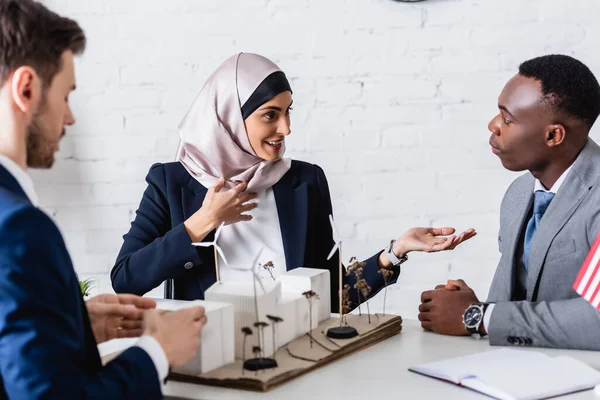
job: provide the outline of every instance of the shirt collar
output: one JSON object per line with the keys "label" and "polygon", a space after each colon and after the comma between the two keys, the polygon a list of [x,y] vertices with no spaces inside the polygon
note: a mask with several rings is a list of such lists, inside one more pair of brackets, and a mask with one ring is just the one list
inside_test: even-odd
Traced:
{"label": "shirt collar", "polygon": [[544,187],[541,182],[537,179],[535,181],[534,190],[534,194],[536,191],[540,191],[549,192],[555,194],[556,194],[561,186],[564,182],[568,174],[572,167],[572,165],[563,172],[563,173],[549,190]]}
{"label": "shirt collar", "polygon": [[0,155],[0,165],[4,167],[16,180],[32,204],[37,207],[39,204],[39,200],[36,192],[34,186],[33,181],[28,173],[24,170],[16,163],[11,159],[5,156]]}

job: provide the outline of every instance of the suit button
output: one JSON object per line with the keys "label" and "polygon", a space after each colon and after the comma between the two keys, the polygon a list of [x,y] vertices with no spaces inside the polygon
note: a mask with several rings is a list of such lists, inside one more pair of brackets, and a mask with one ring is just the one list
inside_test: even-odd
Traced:
{"label": "suit button", "polygon": [[191,262],[187,262],[184,264],[184,268],[186,269],[190,269],[193,268],[194,264]]}
{"label": "suit button", "polygon": [[528,345],[532,345],[532,339],[530,338],[525,338],[525,344]]}
{"label": "suit button", "polygon": [[518,343],[518,341],[516,337],[510,336],[512,337],[508,337],[507,340],[508,343],[514,345]]}

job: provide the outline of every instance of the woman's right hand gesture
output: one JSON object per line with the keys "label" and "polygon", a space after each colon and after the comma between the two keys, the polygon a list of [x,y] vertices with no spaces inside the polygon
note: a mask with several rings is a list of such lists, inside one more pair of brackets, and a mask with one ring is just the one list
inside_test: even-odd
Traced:
{"label": "woman's right hand gesture", "polygon": [[249,202],[257,197],[255,193],[246,193],[247,183],[240,183],[232,189],[223,191],[225,182],[222,177],[214,187],[209,190],[199,211],[204,209],[207,213],[216,216],[219,225],[224,222],[227,225],[242,221],[250,221],[252,216],[244,213],[251,211],[257,207],[257,203]]}
{"label": "woman's right hand gesture", "polygon": [[256,208],[258,204],[250,201],[256,198],[256,193],[246,193],[247,183],[241,183],[229,190],[223,190],[225,182],[222,177],[213,187],[209,189],[203,202],[202,207],[183,223],[193,243],[201,241],[214,229],[223,223],[227,225],[243,221],[250,221],[253,217],[246,213]]}

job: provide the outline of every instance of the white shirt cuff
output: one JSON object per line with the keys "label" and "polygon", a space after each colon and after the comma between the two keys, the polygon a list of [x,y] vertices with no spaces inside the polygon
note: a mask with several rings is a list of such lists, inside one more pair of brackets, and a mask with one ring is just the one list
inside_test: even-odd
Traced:
{"label": "white shirt cuff", "polygon": [[483,321],[483,325],[486,330],[489,336],[489,325],[493,309],[494,309],[495,305],[496,304],[489,304],[485,312]]}
{"label": "white shirt cuff", "polygon": [[164,351],[157,340],[153,337],[149,335],[144,335],[137,341],[136,345],[144,350],[150,357],[157,371],[159,378],[161,382],[167,378],[169,371],[169,366],[167,357]]}

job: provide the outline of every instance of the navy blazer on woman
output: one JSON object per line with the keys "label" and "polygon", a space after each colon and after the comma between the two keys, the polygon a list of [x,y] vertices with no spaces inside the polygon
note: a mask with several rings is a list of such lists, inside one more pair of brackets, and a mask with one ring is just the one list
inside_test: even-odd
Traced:
{"label": "navy blazer on woman", "polygon": [[63,240],[56,226],[46,214],[33,206],[14,177],[0,165],[0,399],[135,399],[162,398],[159,377],[150,356],[139,347],[131,347],[103,368],[75,272]]}
{"label": "navy blazer on woman", "polygon": [[[152,165],[146,180],[148,185],[129,231],[124,237],[124,243],[111,273],[112,284],[115,291],[143,295],[167,280],[174,279],[174,298],[186,300],[204,299],[204,292],[216,281],[213,248],[193,247],[183,223],[202,206],[207,189],[191,176],[179,162]],[[305,162],[293,161],[290,169],[273,187],[279,219],[287,268],[306,267],[330,270],[331,276],[331,297],[332,311],[338,312],[338,287],[339,271],[337,257],[326,259],[334,243],[328,215],[332,213],[330,194],[325,174],[320,167]],[[378,270],[378,253],[367,260],[363,275],[374,294],[383,287],[384,281]],[[355,282],[354,277],[344,277],[344,281],[352,286]],[[205,240],[210,242],[214,237],[214,230]],[[356,293],[351,290],[352,300],[356,302]],[[391,282],[397,280],[397,270]]]}

